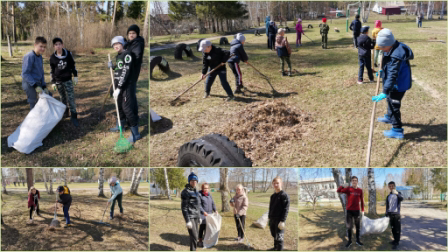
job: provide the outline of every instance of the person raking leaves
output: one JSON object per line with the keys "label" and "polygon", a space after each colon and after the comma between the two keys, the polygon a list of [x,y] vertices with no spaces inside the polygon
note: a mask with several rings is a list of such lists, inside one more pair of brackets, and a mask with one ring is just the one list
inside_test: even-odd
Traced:
{"label": "person raking leaves", "polygon": [[111,204],[110,211],[110,220],[113,220],[114,216],[114,211],[116,201],[120,210],[120,216],[124,215],[123,214],[122,197],[123,199],[123,191],[121,187],[119,182],[115,176],[114,176],[109,179],[109,183],[111,195],[110,199],[108,200],[108,204]]}
{"label": "person raking leaves", "polygon": [[232,55],[227,62],[235,77],[236,87],[235,94],[242,93],[242,89],[244,88],[242,79],[242,75],[240,67],[240,61],[247,62],[249,58],[248,57],[244,49],[244,45],[246,40],[245,36],[241,33],[238,33],[235,39],[231,41],[230,46],[230,54]]}
{"label": "person raking leaves", "polygon": [[269,217],[269,221],[270,231],[274,239],[274,248],[271,250],[279,251],[283,250],[285,227],[285,223],[289,212],[290,200],[288,194],[282,190],[282,180],[279,176],[273,179],[272,184],[275,191],[270,197],[268,219]]}
{"label": "person raking leaves", "polygon": [[245,228],[246,213],[249,205],[249,201],[248,198],[245,193],[243,186],[239,184],[235,187],[236,194],[230,201],[230,206],[234,207],[234,211],[233,211],[238,235],[236,239],[237,242],[240,243],[244,242]]}
{"label": "person raking leaves", "polygon": [[200,197],[199,193],[196,189],[198,179],[197,175],[192,172],[188,177],[188,184],[185,185],[185,187],[181,193],[181,208],[184,219],[188,230],[190,241],[190,251],[196,251],[198,243],[198,227],[201,223],[200,206]]}
{"label": "person raking leaves", "polygon": [[62,205],[62,207],[66,224],[64,227],[65,228],[71,227],[72,225],[70,219],[69,211],[72,201],[72,196],[71,196],[69,188],[66,186],[58,186],[57,191],[59,195],[59,200],[55,201],[57,205],[58,203]]}
{"label": "person raking leaves", "polygon": [[35,211],[37,215],[37,216],[42,217],[42,216],[39,211],[39,207],[40,193],[34,186],[31,186],[29,191],[28,194],[28,208],[30,208],[29,215],[30,216],[29,223],[32,223],[33,221],[33,212]]}

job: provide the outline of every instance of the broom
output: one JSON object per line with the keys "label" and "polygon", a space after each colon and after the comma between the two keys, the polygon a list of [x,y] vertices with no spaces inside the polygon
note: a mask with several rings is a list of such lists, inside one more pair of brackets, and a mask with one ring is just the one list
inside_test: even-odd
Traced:
{"label": "broom", "polygon": [[[120,133],[120,137],[116,144],[114,148],[114,151],[118,153],[123,153],[127,152],[131,150],[133,146],[132,145],[123,135],[122,131],[122,127],[119,112],[117,99],[114,99],[116,107],[117,114],[118,120],[119,129]],[[115,87],[113,83],[114,81],[112,75],[112,86],[114,91],[115,91]],[[110,54],[108,54],[108,58],[110,62],[111,61],[110,56]]]}
{"label": "broom", "polygon": [[57,227],[59,227],[60,224],[58,219],[57,218],[57,193],[56,196],[56,201],[55,206],[54,217],[50,224],[50,228],[48,229],[53,230]]}

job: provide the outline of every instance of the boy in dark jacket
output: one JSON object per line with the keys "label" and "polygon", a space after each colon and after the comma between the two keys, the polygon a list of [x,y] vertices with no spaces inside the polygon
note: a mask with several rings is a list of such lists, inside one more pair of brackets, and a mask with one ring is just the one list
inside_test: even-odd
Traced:
{"label": "boy in dark jacket", "polygon": [[350,25],[349,29],[353,31],[353,36],[354,44],[355,48],[358,48],[358,37],[360,36],[361,30],[362,25],[360,21],[359,22],[360,15],[356,15],[355,18]]}
{"label": "boy in dark jacket", "polygon": [[[77,114],[75,101],[74,90],[74,86],[76,86],[78,82],[78,74],[77,70],[75,66],[75,62],[71,52],[65,49],[61,38],[57,37],[53,39],[53,44],[55,51],[50,57],[51,77],[51,81],[54,92],[58,91],[61,101],[65,105],[69,104],[66,109],[66,117],[70,108],[70,112],[71,120],[75,127],[78,127],[79,125],[77,118]],[[74,77],[72,82],[72,73]]]}
{"label": "boy in dark jacket", "polygon": [[33,109],[38,99],[38,93],[45,93],[51,95],[47,88],[44,78],[43,60],[42,55],[45,51],[47,42],[44,37],[36,37],[34,45],[34,49],[26,54],[23,58],[22,65],[22,87],[25,92],[27,96],[27,101],[30,105],[30,109]]}
{"label": "boy in dark jacket", "polygon": [[400,139],[404,138],[404,132],[402,127],[401,114],[401,101],[407,90],[411,89],[412,83],[412,75],[410,62],[414,57],[412,50],[406,45],[397,41],[389,29],[383,29],[378,34],[376,42],[379,47],[383,51],[382,68],[376,75],[380,74],[383,79],[383,90],[381,94],[372,97],[372,101],[377,102],[387,98],[388,106],[387,114],[376,120],[388,124],[392,124],[392,129],[383,132],[387,138],[396,138]]}
{"label": "boy in dark jacket", "polygon": [[[117,100],[120,117],[122,123],[127,122],[131,130],[131,136],[127,139],[132,144],[141,138],[138,128],[139,124],[138,107],[136,95],[136,81],[132,80],[135,78],[135,56],[131,51],[123,49],[125,42],[123,36],[115,36],[111,42],[111,46],[117,51],[116,62],[116,66],[114,70],[114,80],[115,90],[113,94],[114,99]],[[109,67],[112,66],[112,62],[109,62]]]}
{"label": "boy in dark jacket", "polygon": [[140,34],[140,30],[138,26],[134,24],[128,28],[127,33],[128,39],[126,44],[125,42],[124,49],[131,52],[132,52],[135,58],[133,76],[132,74],[131,78],[133,82],[137,82],[140,72],[141,69],[144,52],[145,42],[144,38],[139,35]]}
{"label": "boy in dark jacket", "polygon": [[273,52],[275,49],[275,41],[277,33],[277,27],[276,29],[274,21],[270,21],[270,23],[268,29],[268,35],[269,41],[268,48],[272,50]]}
{"label": "boy in dark jacket", "polygon": [[198,183],[198,179],[197,175],[192,172],[188,177],[188,184],[186,184],[185,189],[181,193],[181,208],[183,216],[184,217],[190,238],[190,251],[196,251],[197,247],[198,237],[198,224],[199,226],[201,221],[200,210],[200,196],[196,189],[197,183]]}
{"label": "boy in dark jacket", "polygon": [[202,51],[203,55],[203,65],[201,78],[203,79],[207,72],[209,68],[211,72],[214,68],[218,68],[207,77],[205,84],[205,93],[204,98],[207,98],[210,94],[211,88],[216,77],[219,76],[223,89],[225,90],[228,96],[227,101],[234,100],[234,96],[231,87],[227,81],[226,72],[225,62],[227,62],[230,56],[230,52],[214,46],[212,44],[209,40],[202,40],[199,47],[199,51]]}
{"label": "boy in dark jacket", "polygon": [[328,33],[330,28],[328,24],[326,23],[327,19],[326,18],[322,18],[322,22],[323,23],[319,24],[320,30],[320,34],[322,37],[322,47],[323,49],[327,49]]}
{"label": "boy in dark jacket", "polygon": [[274,237],[274,250],[280,251],[283,250],[285,221],[286,221],[288,215],[290,202],[289,197],[282,189],[282,179],[279,177],[275,177],[272,182],[275,193],[270,197],[269,210],[268,216],[271,235]]}
{"label": "boy in dark jacket", "polygon": [[390,224],[394,240],[389,244],[393,245],[393,249],[397,249],[399,244],[401,232],[401,218],[400,213],[401,207],[401,203],[404,199],[401,193],[397,192],[395,182],[392,181],[387,184],[391,192],[386,199],[386,217],[390,217]]}
{"label": "boy in dark jacket", "polygon": [[235,94],[238,93],[242,93],[241,89],[244,88],[242,81],[242,74],[240,68],[240,61],[246,62],[248,61],[248,57],[245,51],[243,46],[245,42],[246,39],[244,35],[240,33],[238,33],[235,39],[231,41],[230,46],[231,46],[230,50],[230,54],[233,55],[228,61],[228,64],[233,73],[235,77],[236,87]]}
{"label": "boy in dark jacket", "polygon": [[369,30],[369,26],[364,26],[360,29],[362,34],[358,37],[357,45],[358,44],[359,69],[358,78],[358,84],[363,84],[363,79],[364,67],[368,68],[367,69],[368,74],[370,82],[373,82],[374,80],[371,63],[371,51],[374,47],[374,45],[372,41],[368,35],[367,35]]}
{"label": "boy in dark jacket", "polygon": [[59,200],[57,200],[57,203],[59,203],[63,205],[63,211],[66,222],[66,225],[63,227],[66,228],[71,226],[69,211],[72,201],[72,198],[70,194],[70,190],[65,186],[59,186],[57,189],[58,194],[59,192]]}
{"label": "boy in dark jacket", "polygon": [[208,183],[204,183],[201,187],[202,189],[203,190],[199,191],[200,204],[201,222],[199,230],[199,238],[198,245],[201,249],[203,246],[203,242],[202,242],[206,228],[206,217],[210,214],[217,212],[216,206],[214,201],[210,193],[210,187]]}

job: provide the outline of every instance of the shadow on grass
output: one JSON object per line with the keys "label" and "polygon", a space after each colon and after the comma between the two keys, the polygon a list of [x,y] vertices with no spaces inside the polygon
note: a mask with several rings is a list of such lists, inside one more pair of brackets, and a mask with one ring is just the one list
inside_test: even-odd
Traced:
{"label": "shadow on grass", "polygon": [[159,244],[152,243],[151,245],[150,243],[150,251],[173,251],[176,250],[171,247]]}
{"label": "shadow on grass", "polygon": [[167,78],[156,78],[152,77],[151,80],[155,81],[159,81],[163,82],[164,81],[168,81],[178,78],[182,76],[182,74],[175,72],[170,70],[167,74],[164,75],[167,75]]}
{"label": "shadow on grass", "polygon": [[156,122],[153,122],[153,125],[154,131],[150,134],[153,135],[164,133],[172,129],[173,127],[173,121],[165,117],[162,117],[162,119]]}
{"label": "shadow on grass", "polygon": [[404,139],[408,141],[402,141],[395,151],[390,159],[385,166],[386,167],[390,166],[393,162],[398,156],[402,148],[409,144],[411,142],[423,142],[427,141],[436,142],[446,142],[447,138],[447,124],[432,125],[436,118],[429,120],[428,124],[403,124],[404,127],[415,128],[420,129],[419,131],[405,134]]}
{"label": "shadow on grass", "polygon": [[14,245],[18,242],[19,238],[19,231],[15,228],[11,227],[8,225],[4,223],[3,222],[1,226],[2,228],[2,235],[1,235],[3,238],[1,242],[2,251],[3,249],[4,245],[7,249],[8,246]]}
{"label": "shadow on grass", "polygon": [[[160,236],[163,240],[174,243],[178,245],[190,246],[189,245],[189,241],[190,239],[188,235],[183,235],[171,233],[162,233]],[[184,231],[187,233],[187,230]]]}

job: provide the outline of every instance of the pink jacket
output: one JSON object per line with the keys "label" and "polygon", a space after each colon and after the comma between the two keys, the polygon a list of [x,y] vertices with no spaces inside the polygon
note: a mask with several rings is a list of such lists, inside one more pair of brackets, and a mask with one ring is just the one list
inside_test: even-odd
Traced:
{"label": "pink jacket", "polygon": [[240,216],[245,215],[246,215],[246,213],[249,203],[247,196],[243,193],[242,195],[235,195],[233,199],[234,199],[234,214],[239,214]]}
{"label": "pink jacket", "polygon": [[297,33],[301,33],[304,34],[301,22],[299,22],[296,24],[296,28],[295,29]]}

